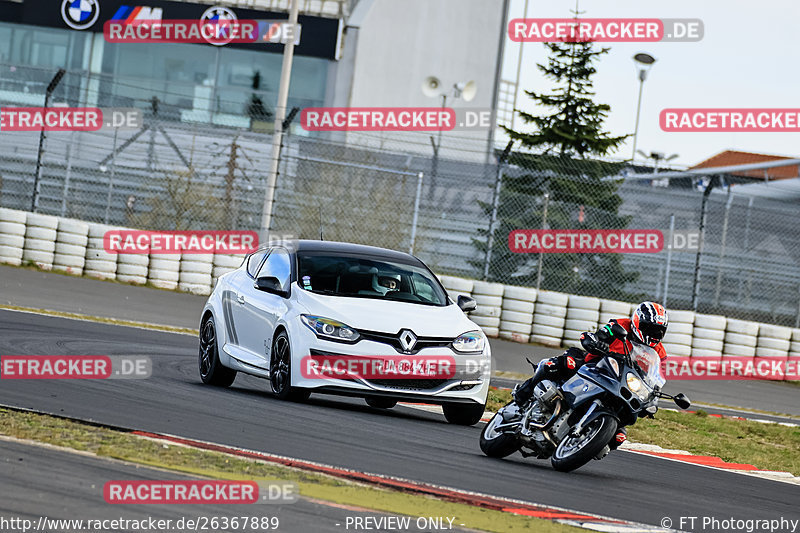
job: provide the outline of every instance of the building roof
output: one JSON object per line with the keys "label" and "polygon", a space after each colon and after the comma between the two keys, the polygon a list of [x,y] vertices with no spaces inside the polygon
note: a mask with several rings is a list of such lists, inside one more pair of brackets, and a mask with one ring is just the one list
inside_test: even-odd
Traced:
{"label": "building roof", "polygon": [[[754,153],[730,150],[726,150],[705,160],[690,169],[697,169],[769,162],[794,159],[789,157]],[[731,175],[761,180],[777,180],[795,178],[800,177],[800,168],[796,165],[777,167],[767,169],[749,170],[733,172]]]}

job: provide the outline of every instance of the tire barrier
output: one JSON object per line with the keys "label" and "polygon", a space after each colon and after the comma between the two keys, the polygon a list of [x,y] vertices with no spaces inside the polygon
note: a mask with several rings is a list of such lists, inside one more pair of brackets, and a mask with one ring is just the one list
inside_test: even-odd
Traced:
{"label": "tire barrier", "polygon": [[669,323],[667,333],[663,340],[663,345],[668,356],[686,357],[691,356],[693,351],[692,346],[693,334],[695,318],[695,313],[691,311],[676,310],[672,311],[668,311]]}
{"label": "tire barrier", "polygon": [[721,360],[722,356],[727,320],[724,316],[701,314],[695,314],[694,326],[692,336],[692,358],[701,358],[705,360]]}
{"label": "tire barrier", "polygon": [[551,347],[560,347],[564,333],[569,295],[550,291],[538,291],[536,307],[534,313],[530,340],[535,343]]}
{"label": "tire barrier", "polygon": [[755,357],[757,340],[759,328],[759,324],[754,322],[734,319],[728,319],[727,323],[723,349],[723,359],[727,356],[734,357]]}
{"label": "tire barrier", "polygon": [[626,302],[611,300],[601,300],[600,305],[600,313],[597,326],[607,324],[611,319],[624,318],[630,317],[631,313],[631,304]]}
{"label": "tire barrier", "polygon": [[113,228],[107,225],[94,223],[89,223],[88,238],[86,249],[86,255],[84,269],[84,275],[95,278],[108,280],[112,280],[116,279],[118,254],[107,253],[104,248],[103,239],[105,233]]}
{"label": "tire barrier", "polygon": [[3,208],[0,208],[0,263],[4,263],[18,266],[22,264],[25,239],[27,214],[26,212]]}
{"label": "tire barrier", "polygon": [[505,286],[501,308],[501,319],[499,329],[499,337],[505,339],[523,343],[529,343],[537,294],[535,289],[515,286]]}
{"label": "tire barrier", "polygon": [[178,290],[199,295],[209,295],[211,291],[213,264],[213,258],[214,254],[183,254],[180,264]]}
{"label": "tire barrier", "polygon": [[473,285],[473,280],[449,276],[440,276],[440,280],[442,284],[447,291],[448,295],[453,301],[457,303],[458,297],[460,295],[471,297]]}
{"label": "tire barrier", "polygon": [[53,268],[55,270],[75,275],[82,275],[86,259],[86,251],[88,239],[89,224],[78,220],[59,218],[58,221]]}
{"label": "tire barrier", "polygon": [[492,283],[480,281],[473,281],[472,296],[476,301],[477,305],[477,309],[470,314],[470,319],[481,327],[481,328],[488,337],[498,337],[500,332],[501,310],[504,290],[504,286],[499,283]]}
{"label": "tire barrier", "polygon": [[148,274],[147,282],[154,287],[171,290],[178,289],[179,276],[181,261],[181,254],[153,254],[151,253],[149,257]]}
{"label": "tire barrier", "polygon": [[29,212],[26,216],[26,226],[25,239],[22,257],[23,261],[29,261],[34,263],[38,267],[44,270],[52,270],[55,252],[55,243],[57,235],[58,217]]}
{"label": "tire barrier", "polygon": [[580,337],[583,332],[596,330],[599,322],[601,302],[599,298],[573,295],[569,295],[568,304],[563,336],[562,345],[566,347],[580,347]]}

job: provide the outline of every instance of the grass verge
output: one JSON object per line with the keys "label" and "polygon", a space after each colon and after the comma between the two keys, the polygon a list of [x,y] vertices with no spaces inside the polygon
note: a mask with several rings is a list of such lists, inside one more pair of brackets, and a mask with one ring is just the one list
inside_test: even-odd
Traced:
{"label": "grass verge", "polygon": [[[800,427],[793,427],[740,420],[710,417],[702,409],[694,413],[689,413],[661,410],[654,419],[640,419],[635,425],[628,427],[629,439],[633,442],[651,444],[670,449],[681,449],[697,454],[716,456],[728,462],[751,464],[761,469],[787,471],[800,476]],[[486,410],[495,411],[511,400],[510,390],[490,389]]]}
{"label": "grass verge", "polygon": [[45,415],[0,408],[0,434],[65,447],[106,457],[206,478],[244,480],[276,480],[297,482],[301,495],[309,498],[371,509],[388,513],[415,516],[442,516],[455,517],[455,524],[464,524],[469,528],[491,532],[522,531],[550,533],[576,533],[583,530],[549,521],[480,508],[464,504],[446,502],[430,497],[399,492],[351,482],[324,475],[210,451],[166,444],[126,433]]}

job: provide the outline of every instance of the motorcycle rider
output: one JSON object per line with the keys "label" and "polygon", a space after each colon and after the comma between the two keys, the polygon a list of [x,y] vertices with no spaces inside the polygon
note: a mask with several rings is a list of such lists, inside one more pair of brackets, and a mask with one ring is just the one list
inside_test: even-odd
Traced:
{"label": "motorcycle rider", "polygon": [[[624,353],[623,342],[628,343],[628,350],[632,349],[631,341],[649,346],[655,350],[663,361],[667,356],[661,342],[667,329],[668,321],[666,309],[658,303],[646,301],[636,307],[630,318],[612,319],[594,333],[586,332],[581,335],[581,345],[584,349],[570,348],[561,355],[541,361],[537,366],[534,375],[522,384],[517,386],[512,393],[517,410],[525,405],[531,398],[536,385],[544,379],[548,379],[561,383],[572,377],[583,364],[594,362],[609,352]],[[614,450],[625,441],[627,433],[624,428],[620,428],[608,446]],[[615,322],[629,333],[625,339],[615,338],[611,327]]]}

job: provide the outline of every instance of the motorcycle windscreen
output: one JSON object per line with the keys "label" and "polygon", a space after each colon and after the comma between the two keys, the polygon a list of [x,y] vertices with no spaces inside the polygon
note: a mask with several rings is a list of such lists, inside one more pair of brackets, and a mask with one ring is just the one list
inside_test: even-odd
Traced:
{"label": "motorcycle windscreen", "polygon": [[657,387],[662,388],[666,382],[661,371],[661,360],[658,354],[651,347],[632,342],[633,346],[631,356],[633,360],[639,367],[645,375],[645,380],[651,388]]}

